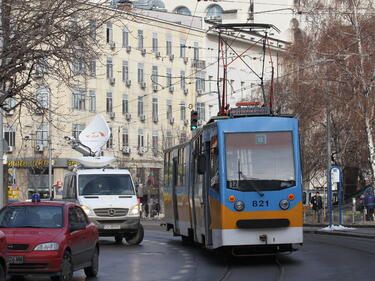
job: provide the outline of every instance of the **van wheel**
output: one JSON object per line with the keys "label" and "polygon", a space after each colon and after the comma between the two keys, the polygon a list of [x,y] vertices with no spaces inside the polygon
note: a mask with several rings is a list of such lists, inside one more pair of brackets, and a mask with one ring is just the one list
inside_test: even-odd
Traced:
{"label": "van wheel", "polygon": [[114,237],[115,239],[116,244],[122,244],[123,236],[121,235],[117,235]]}
{"label": "van wheel", "polygon": [[0,281],[5,281],[6,280],[5,271],[3,265],[0,264]]}
{"label": "van wheel", "polygon": [[88,277],[96,277],[98,273],[99,267],[99,249],[96,247],[93,254],[91,261],[91,266],[84,268],[85,275]]}
{"label": "van wheel", "polygon": [[125,238],[126,240],[129,245],[136,245],[140,244],[143,240],[144,236],[144,229],[142,225],[140,224],[139,223],[139,227],[136,233],[132,234],[129,235],[129,233]]}

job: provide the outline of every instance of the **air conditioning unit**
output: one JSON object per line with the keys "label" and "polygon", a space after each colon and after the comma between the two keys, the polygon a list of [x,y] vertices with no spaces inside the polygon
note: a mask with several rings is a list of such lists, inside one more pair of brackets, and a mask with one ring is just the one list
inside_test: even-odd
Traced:
{"label": "air conditioning unit", "polygon": [[115,117],[115,112],[110,112],[109,114],[111,119],[114,119]]}
{"label": "air conditioning unit", "polygon": [[146,116],[144,115],[140,115],[140,119],[141,121],[145,121],[146,120]]}
{"label": "air conditioning unit", "polygon": [[154,84],[153,87],[153,91],[156,92],[158,91],[158,85]]}
{"label": "air conditioning unit", "polygon": [[7,116],[11,116],[14,115],[14,110],[9,110],[11,111],[7,111],[5,112]]}
{"label": "air conditioning unit", "polygon": [[198,123],[197,121],[198,126],[202,126],[203,124],[203,120],[198,120]]}
{"label": "air conditioning unit", "polygon": [[42,78],[43,76],[43,72],[41,71],[35,71],[34,76],[33,74],[34,78]]}
{"label": "air conditioning unit", "polygon": [[139,147],[138,152],[141,156],[142,155],[147,152],[147,148],[145,147]]}
{"label": "air conditioning unit", "polygon": [[174,56],[175,55],[171,54],[170,53],[169,58],[172,62],[174,60]]}
{"label": "air conditioning unit", "polygon": [[113,42],[109,42],[110,47],[112,50],[115,49],[116,45],[115,42],[111,41]]}
{"label": "air conditioning unit", "polygon": [[126,52],[129,53],[131,52],[131,46],[126,46]]}
{"label": "air conditioning unit", "polygon": [[187,64],[188,61],[188,57],[184,57],[183,60],[184,64]]}
{"label": "air conditioning unit", "polygon": [[123,146],[122,149],[123,154],[130,154],[131,150],[129,146]]}
{"label": "air conditioning unit", "polygon": [[125,116],[126,120],[129,121],[131,120],[131,114],[130,113],[126,113]]}
{"label": "air conditioning unit", "polygon": [[184,120],[184,125],[187,126],[188,126],[189,122],[189,120],[187,119]]}
{"label": "air conditioning unit", "polygon": [[42,145],[38,145],[40,144],[36,145],[35,150],[37,152],[43,152],[44,148],[44,146]]}
{"label": "air conditioning unit", "polygon": [[174,124],[174,120],[175,121],[173,117],[172,116],[169,120],[170,124]]}
{"label": "air conditioning unit", "polygon": [[125,82],[127,87],[130,87],[131,85],[131,80],[126,80],[126,82]]}
{"label": "air conditioning unit", "polygon": [[144,56],[146,53],[146,49],[142,49],[141,52],[142,55]]}
{"label": "air conditioning unit", "polygon": [[147,88],[146,87],[146,82],[140,82],[140,87],[143,89]]}
{"label": "air conditioning unit", "polygon": [[197,95],[202,95],[203,94],[203,90],[197,90]]}
{"label": "air conditioning unit", "polygon": [[185,88],[184,90],[184,94],[187,95],[188,93],[188,88]]}
{"label": "air conditioning unit", "polygon": [[153,122],[156,122],[154,123],[158,122],[158,116],[153,116]]}
{"label": "air conditioning unit", "polygon": [[13,146],[8,146],[7,152],[10,153],[14,152],[13,151]]}
{"label": "air conditioning unit", "polygon": [[109,81],[111,85],[114,85],[115,83],[115,79],[116,78],[113,77],[109,78]]}
{"label": "air conditioning unit", "polygon": [[160,51],[156,51],[155,54],[156,58],[160,58],[161,54]]}
{"label": "air conditioning unit", "polygon": [[169,92],[173,93],[174,91],[174,87],[172,86],[169,87]]}

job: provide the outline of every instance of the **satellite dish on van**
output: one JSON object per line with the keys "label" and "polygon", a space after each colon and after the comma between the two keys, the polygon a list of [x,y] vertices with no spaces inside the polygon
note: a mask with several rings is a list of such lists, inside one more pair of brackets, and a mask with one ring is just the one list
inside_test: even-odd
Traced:
{"label": "satellite dish on van", "polygon": [[79,137],[79,141],[85,146],[89,147],[94,154],[98,155],[103,145],[105,145],[109,138],[111,133],[106,121],[102,115],[98,114],[94,118],[84,130],[80,133]]}
{"label": "satellite dish on van", "polygon": [[109,165],[116,160],[114,159],[116,158],[109,156],[103,156],[97,157],[88,156],[84,157],[81,157],[72,159],[80,163],[83,167],[88,168],[100,168],[105,167]]}

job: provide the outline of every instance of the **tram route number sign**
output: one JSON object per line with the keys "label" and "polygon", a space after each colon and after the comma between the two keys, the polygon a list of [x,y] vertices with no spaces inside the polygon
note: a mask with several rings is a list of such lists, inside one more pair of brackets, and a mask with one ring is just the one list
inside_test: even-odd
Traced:
{"label": "tram route number sign", "polygon": [[241,107],[233,108],[229,110],[229,115],[234,117],[239,116],[253,116],[270,115],[271,112],[270,107],[260,107],[251,106],[247,107]]}
{"label": "tram route number sign", "polygon": [[252,203],[252,207],[269,207],[269,205],[270,205],[268,200],[253,200]]}

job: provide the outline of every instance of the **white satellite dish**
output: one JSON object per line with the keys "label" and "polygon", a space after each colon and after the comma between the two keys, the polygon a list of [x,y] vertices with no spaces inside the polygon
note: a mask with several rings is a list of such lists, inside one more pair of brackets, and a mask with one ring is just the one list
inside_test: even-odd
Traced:
{"label": "white satellite dish", "polygon": [[94,118],[84,130],[80,133],[79,137],[79,141],[84,145],[90,148],[92,152],[98,155],[101,149],[107,142],[110,136],[110,130],[108,126],[106,121],[102,115],[98,114]]}

